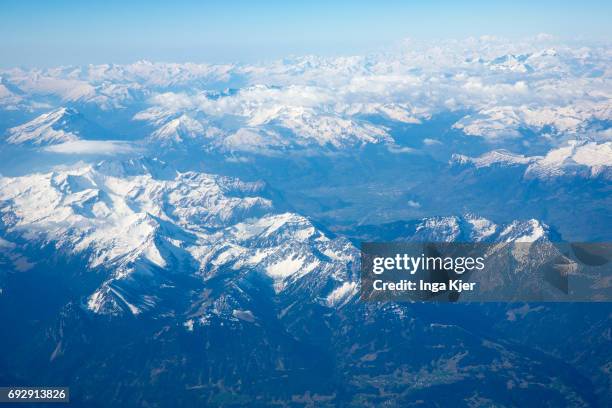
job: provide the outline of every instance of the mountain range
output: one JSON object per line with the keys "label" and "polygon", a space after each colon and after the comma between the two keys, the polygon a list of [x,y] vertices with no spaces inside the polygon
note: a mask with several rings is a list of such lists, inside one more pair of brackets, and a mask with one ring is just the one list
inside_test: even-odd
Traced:
{"label": "mountain range", "polygon": [[[408,40],[385,52],[349,57],[296,57],[257,64],[138,63],[0,70],[0,319],[7,329],[0,342],[0,384],[70,386],[71,401],[78,406],[403,406],[608,406],[611,400],[610,303],[486,303],[366,302],[360,298],[360,246],[362,242],[445,242],[512,243],[609,242],[612,222],[610,184],[612,166],[610,56],[608,45],[569,44],[541,36],[521,42],[486,37],[428,43]],[[609,279],[598,280],[595,296],[610,290]],[[513,259],[517,271],[529,263]],[[548,254],[536,253],[534,263]]]}

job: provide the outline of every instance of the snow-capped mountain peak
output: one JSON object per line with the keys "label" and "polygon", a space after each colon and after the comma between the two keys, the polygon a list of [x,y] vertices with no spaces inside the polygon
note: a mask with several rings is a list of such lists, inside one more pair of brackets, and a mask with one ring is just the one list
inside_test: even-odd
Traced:
{"label": "snow-capped mountain peak", "polygon": [[190,139],[193,139],[199,136],[203,136],[206,134],[204,125],[186,114],[179,115],[180,116],[170,120],[164,124],[152,133],[149,140],[162,143],[163,144],[178,144]]}
{"label": "snow-capped mountain peak", "polygon": [[65,107],[61,107],[46,113],[44,113],[25,124],[14,127],[8,130],[8,134],[7,143],[16,144],[38,146],[44,146],[76,141],[80,139],[96,138],[102,136],[104,132],[99,126],[87,120],[84,116],[74,109]]}
{"label": "snow-capped mountain peak", "polygon": [[277,213],[269,199],[256,195],[262,192],[260,183],[244,183],[231,178],[193,172],[167,172],[162,179],[154,176],[147,168],[164,166],[159,163],[136,163],[132,162],[122,165],[113,161],[21,177],[0,178],[0,212],[3,229],[7,235],[26,238],[33,243],[53,246],[68,258],[80,257],[86,259],[89,269],[106,271],[107,275],[103,282],[88,298],[87,305],[93,312],[115,314],[127,311],[136,314],[155,307],[160,297],[159,286],[174,274],[197,277],[202,281],[215,279],[230,272],[237,277],[252,272],[268,278],[276,294],[296,285],[313,273],[317,276],[307,288],[318,293],[315,297],[324,298],[348,279],[347,262],[355,257],[355,248],[342,238],[330,239],[303,216],[292,213]]}
{"label": "snow-capped mountain peak", "polygon": [[414,241],[431,242],[532,242],[547,236],[549,227],[535,219],[525,220],[516,220],[508,224],[497,224],[486,218],[471,214],[467,214],[463,216],[429,217],[421,220],[416,226],[414,235],[410,239]]}
{"label": "snow-capped mountain peak", "polygon": [[461,166],[472,166],[479,169],[495,166],[525,166],[524,176],[527,178],[550,179],[563,176],[577,176],[587,178],[592,178],[596,177],[609,178],[612,167],[612,142],[599,143],[591,141],[570,140],[566,144],[550,150],[545,155],[529,156],[514,154],[505,150],[496,150],[488,152],[478,157],[470,157],[453,153],[450,163]]}

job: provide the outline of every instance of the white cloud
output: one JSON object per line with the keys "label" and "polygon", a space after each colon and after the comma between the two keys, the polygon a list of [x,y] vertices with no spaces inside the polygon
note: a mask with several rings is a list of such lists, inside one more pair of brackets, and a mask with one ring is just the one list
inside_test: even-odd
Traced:
{"label": "white cloud", "polygon": [[425,138],[423,141],[424,144],[428,146],[440,145],[443,143],[439,141],[440,140],[429,138]]}
{"label": "white cloud", "polygon": [[131,143],[123,141],[117,141],[107,140],[109,141],[77,140],[79,141],[74,141],[45,147],[43,150],[48,152],[64,154],[80,154],[103,155],[126,154],[138,151],[138,149]]}
{"label": "white cloud", "polygon": [[412,154],[419,153],[419,150],[409,147],[405,146],[389,145],[387,150],[391,153],[398,154]]}

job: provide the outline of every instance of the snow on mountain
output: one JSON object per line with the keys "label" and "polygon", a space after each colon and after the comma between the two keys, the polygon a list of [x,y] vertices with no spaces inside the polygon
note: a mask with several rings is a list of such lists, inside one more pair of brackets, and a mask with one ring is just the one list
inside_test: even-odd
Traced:
{"label": "snow on mountain", "polygon": [[504,54],[485,62],[485,63],[491,70],[496,71],[522,73],[532,73],[536,71],[542,72],[545,68],[549,72],[556,72],[562,67],[563,63],[558,52],[555,48],[547,48],[542,50],[520,54]]}
{"label": "snow on mountain", "polygon": [[520,107],[505,106],[483,109],[476,114],[466,116],[453,125],[454,128],[462,130],[466,135],[479,136],[489,138],[512,137],[521,137],[521,130],[528,129],[548,135],[554,133],[575,135],[586,130],[590,123],[596,120],[601,121],[612,120],[612,113],[608,101],[584,106],[538,107],[518,106]]}
{"label": "snow on mountain", "polygon": [[566,145],[550,151],[543,157],[539,158],[529,165],[525,173],[526,177],[531,178],[548,178],[563,175],[581,175],[587,177],[594,177],[601,176],[605,178],[610,178],[612,165],[612,142],[599,143],[593,142],[588,142],[570,141]]}
{"label": "snow on mountain", "polygon": [[[227,65],[155,63],[144,61],[126,65],[109,64],[29,70],[17,69],[1,70],[0,105],[13,109],[15,104],[28,109],[43,103],[62,104],[66,102],[95,105],[106,110],[129,108],[140,110],[134,117],[154,125],[152,140],[162,136],[174,140],[193,140],[187,136],[200,128],[194,124],[173,122],[183,115],[197,121],[204,119],[220,130],[209,142],[218,148],[228,145],[237,150],[235,143],[223,140],[245,129],[265,140],[264,149],[311,146],[348,147],[370,143],[392,143],[391,137],[379,119],[414,124],[418,124],[446,112],[467,112],[453,126],[466,134],[488,138],[519,137],[526,129],[546,136],[567,135],[574,137],[611,120],[610,101],[612,95],[609,78],[610,53],[602,46],[555,44],[550,39],[530,38],[523,41],[509,41],[496,38],[482,37],[462,40],[428,42],[406,41],[386,52],[365,56],[328,58],[312,56],[300,57],[253,65]],[[279,144],[271,134],[286,140]],[[247,150],[256,150],[252,143]]]}
{"label": "snow on mountain", "polygon": [[115,314],[127,311],[136,314],[154,308],[162,296],[159,292],[167,277],[161,271],[196,276],[205,281],[230,272],[237,274],[254,271],[270,278],[275,291],[279,293],[313,273],[318,274],[311,287],[319,287],[324,297],[348,280],[346,261],[355,257],[355,249],[346,240],[330,238],[315,228],[307,218],[291,213],[275,213],[270,200],[257,196],[263,185],[256,183],[243,183],[233,179],[194,172],[182,173],[173,172],[158,161],[131,160],[126,162],[103,162],[50,173],[0,179],[0,212],[5,234],[26,238],[28,242],[54,246],[56,250],[68,257],[83,256],[91,269],[110,271],[104,281],[89,297],[87,304],[93,312]]}
{"label": "snow on mountain", "polygon": [[25,94],[29,95],[42,97],[55,96],[63,102],[82,100],[87,98],[96,96],[96,91],[94,86],[84,79],[74,78],[72,70],[68,68],[68,72],[58,69],[41,70],[37,69],[29,70],[15,69],[7,72],[7,82],[15,87]]}
{"label": "snow on mountain", "polygon": [[139,61],[132,64],[122,65],[112,64],[90,65],[78,67],[70,66],[55,68],[26,70],[17,68],[0,72],[6,78],[6,82],[26,96],[34,99],[57,98],[57,102],[78,102],[96,105],[105,110],[121,108],[150,96],[153,90],[174,87],[187,87],[192,88],[194,84],[201,84],[227,81],[234,66],[228,65],[157,63],[146,61]]}
{"label": "snow on mountain", "polygon": [[491,61],[487,63],[492,70],[509,71],[514,72],[525,73],[533,71],[533,68],[526,62],[529,56],[527,55],[515,55],[509,54],[498,57]]}
{"label": "snow on mountain", "polygon": [[435,242],[532,242],[548,236],[548,227],[539,221],[534,219],[523,221],[514,221],[510,224],[502,225],[497,224],[488,219],[471,214],[467,214],[463,216],[433,217],[425,218],[417,224],[414,235],[409,238],[413,241]]}
{"label": "snow on mountain", "polygon": [[273,123],[277,123],[283,127],[290,130],[296,137],[297,144],[307,144],[311,141],[321,146],[330,145],[334,147],[339,148],[370,143],[379,143],[385,141],[389,142],[392,140],[383,128],[366,123],[360,123],[352,119],[342,118],[337,116],[316,114],[315,112],[298,109],[284,111]]}
{"label": "snow on mountain", "polygon": [[537,160],[535,157],[526,157],[523,155],[514,154],[505,150],[496,150],[494,151],[488,152],[479,157],[474,158],[459,154],[453,154],[451,160],[451,164],[456,164],[463,165],[470,164],[477,168],[489,167],[495,165],[511,166],[512,165],[527,165]]}
{"label": "snow on mountain", "polygon": [[524,174],[526,178],[533,178],[548,179],[561,176],[600,177],[609,178],[612,165],[612,142],[599,143],[595,142],[571,140],[562,146],[551,150],[544,156],[530,156],[518,155],[502,150],[488,152],[481,156],[474,158],[463,155],[452,155],[451,164],[466,165],[471,165],[477,168],[484,168],[496,165],[503,166],[526,166]]}
{"label": "snow on mountain", "polygon": [[538,220],[533,219],[526,222],[520,222],[514,221],[502,230],[499,235],[499,240],[506,242],[533,242],[546,236],[547,227],[541,224]]}
{"label": "snow on mountain", "polygon": [[156,142],[165,145],[178,145],[185,142],[199,138],[210,139],[218,135],[221,131],[215,127],[202,122],[195,119],[186,114],[183,114],[175,118],[169,120],[152,133],[148,139],[151,142]]}
{"label": "snow on mountain", "polygon": [[71,125],[74,120],[78,120],[78,113],[74,110],[62,107],[41,115],[31,121],[19,126],[9,129],[7,141],[12,144],[30,144],[40,146],[75,141],[79,139],[79,135],[73,132]]}
{"label": "snow on mountain", "polygon": [[230,64],[204,64],[186,63],[182,64],[176,63],[158,63],[142,60],[134,63],[125,65],[112,64],[92,65],[77,69],[79,76],[95,83],[121,81],[129,84],[136,83],[155,88],[178,86],[192,83],[198,81],[203,83],[227,80],[235,66]]}
{"label": "snow on mountain", "polygon": [[[0,216],[3,241],[26,240],[29,247],[51,248],[62,259],[83,259],[87,265],[86,272],[100,276],[100,283],[90,291],[83,305],[94,313],[116,315],[125,313],[136,314],[167,310],[169,299],[188,297],[187,303],[194,309],[186,321],[204,325],[213,315],[236,320],[236,312],[254,322],[258,319],[253,296],[261,296],[261,283],[280,301],[291,303],[300,300],[316,302],[325,307],[342,307],[358,297],[358,250],[345,238],[328,236],[308,219],[295,213],[277,211],[266,195],[263,183],[247,183],[231,178],[195,172],[180,173],[157,159],[141,159],[103,161],[94,165],[82,164],[45,173],[0,178]],[[469,214],[462,217],[430,217],[418,221],[403,239],[430,242],[530,242],[546,238],[549,229],[537,220],[517,221],[507,224],[497,224],[488,219]],[[31,263],[25,255],[14,253],[15,247],[7,244],[0,251],[1,256],[27,268]],[[176,292],[172,289],[186,281],[192,283]]]}
{"label": "snow on mountain", "polygon": [[[141,313],[158,308],[164,302],[166,289],[174,286],[174,275],[194,278],[203,284],[227,280],[229,286],[253,273],[268,280],[275,296],[289,296],[293,299],[319,299],[322,305],[339,307],[357,296],[358,281],[354,271],[359,258],[357,249],[346,239],[330,237],[314,226],[310,220],[297,214],[275,211],[272,201],[262,196],[264,185],[260,183],[247,183],[231,178],[194,172],[179,173],[157,159],[106,160],[93,165],[82,164],[52,172],[0,178],[0,216],[4,240],[25,239],[29,244],[52,248],[63,257],[84,259],[92,272],[103,273],[104,279],[89,295],[85,305],[94,312],[106,314]],[[416,241],[525,241],[529,242],[545,236],[548,229],[536,220],[500,225],[481,217],[467,215],[463,217],[431,217],[419,221],[410,239]],[[221,313],[233,317],[234,310],[249,310],[250,297],[235,288],[225,289],[201,306],[200,317]],[[26,266],[23,255],[14,255],[14,260]]]}
{"label": "snow on mountain", "polygon": [[[357,111],[347,114],[347,110],[339,111],[332,105],[334,98],[330,96],[328,90],[310,86],[289,86],[285,88],[258,85],[242,89],[234,93],[220,94],[194,93],[190,94],[165,92],[156,96],[150,101],[156,105],[135,115],[134,119],[147,121],[155,126],[161,126],[153,134],[151,139],[159,139],[161,135],[173,134],[177,125],[176,119],[169,119],[183,112],[188,112],[199,117],[204,116],[210,124],[220,123],[214,129],[223,128],[223,123],[232,123],[229,129],[214,132],[214,140],[208,142],[218,147],[227,147],[231,150],[253,151],[260,145],[262,150],[270,148],[283,148],[293,146],[331,146],[336,148],[391,141],[385,128],[354,117]],[[388,106],[388,115],[401,115]]]}
{"label": "snow on mountain", "polygon": [[225,137],[220,138],[217,142],[224,150],[231,152],[271,153],[278,149],[290,145],[289,141],[281,136],[277,131],[267,129],[251,128],[241,128]]}
{"label": "snow on mountain", "polygon": [[18,144],[36,146],[46,146],[77,141],[84,138],[98,138],[106,136],[104,130],[97,125],[89,121],[75,109],[62,107],[49,111],[22,125],[14,127],[8,130],[8,135],[7,142],[13,144]]}
{"label": "snow on mountain", "polygon": [[431,119],[431,115],[426,109],[414,107],[407,103],[356,103],[348,105],[347,104],[346,111],[349,115],[377,115],[394,121],[411,124],[421,124],[423,120]]}

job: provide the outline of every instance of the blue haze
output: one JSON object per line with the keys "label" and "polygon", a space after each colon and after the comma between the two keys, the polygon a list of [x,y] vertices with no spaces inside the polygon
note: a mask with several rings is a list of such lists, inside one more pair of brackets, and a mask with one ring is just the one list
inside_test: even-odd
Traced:
{"label": "blue haze", "polygon": [[78,1],[9,1],[0,3],[0,67],[104,63],[128,63],[140,59],[160,61],[227,62],[266,60],[292,54],[348,54],[372,51],[406,37],[421,39],[442,38],[464,38],[469,36],[494,35],[509,37],[529,36],[544,32],[565,39],[607,40],[611,32],[609,17],[612,13],[612,3],[592,0],[576,2],[538,1],[489,2],[485,1],[432,1],[328,2],[315,0],[307,3],[272,1],[255,2],[239,1],[184,2],[136,1],[129,2],[113,1],[82,2]]}

